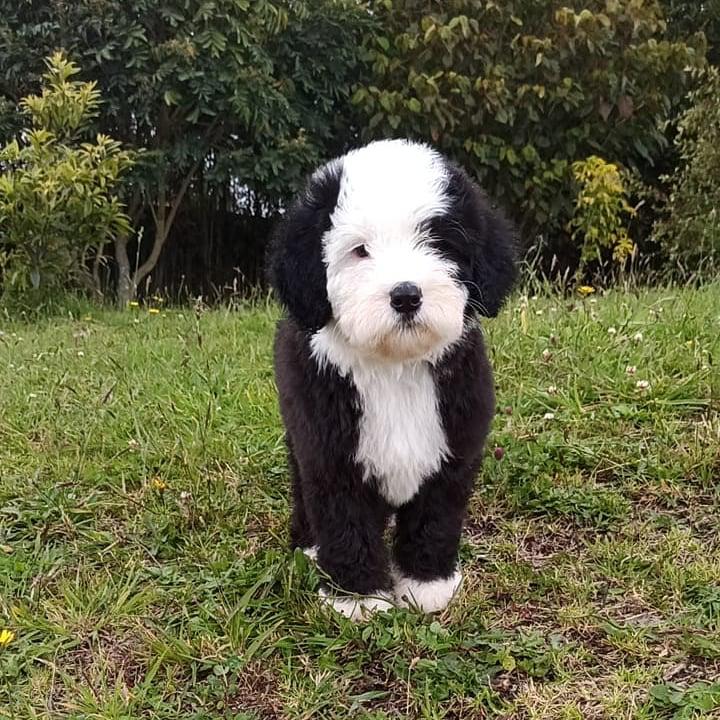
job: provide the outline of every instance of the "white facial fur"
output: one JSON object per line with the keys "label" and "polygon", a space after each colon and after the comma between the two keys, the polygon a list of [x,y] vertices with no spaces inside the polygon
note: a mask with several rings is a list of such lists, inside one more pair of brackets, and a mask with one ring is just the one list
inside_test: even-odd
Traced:
{"label": "white facial fur", "polygon": [[[323,254],[327,269],[327,290],[336,328],[355,352],[368,358],[396,361],[433,360],[462,336],[467,291],[455,276],[457,268],[426,243],[428,239],[419,229],[422,222],[447,210],[445,191],[447,176],[441,157],[428,147],[403,141],[381,141],[349,153],[343,159],[343,171],[336,207],[331,217],[332,226],[323,239]],[[422,304],[411,327],[406,326],[390,304],[390,290],[400,282],[413,282],[422,290]],[[363,245],[369,257],[359,258],[352,250]]]}

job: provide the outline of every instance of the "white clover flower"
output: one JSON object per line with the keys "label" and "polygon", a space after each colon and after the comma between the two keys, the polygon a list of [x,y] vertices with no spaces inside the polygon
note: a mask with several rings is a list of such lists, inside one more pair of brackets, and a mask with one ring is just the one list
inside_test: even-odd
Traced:
{"label": "white clover flower", "polygon": [[547,389],[547,393],[551,395],[556,395],[558,392],[558,387],[554,385],[550,385]]}
{"label": "white clover flower", "polygon": [[552,357],[552,352],[548,349],[546,348],[542,353],[542,357],[543,361],[548,362]]}
{"label": "white clover flower", "polygon": [[626,369],[626,373],[631,376],[636,374],[637,372],[637,367],[633,365],[634,366],[627,366]]}
{"label": "white clover flower", "polygon": [[614,327],[609,327],[607,331],[609,335],[614,336],[617,334],[617,329]]}
{"label": "white clover flower", "polygon": [[637,344],[639,344],[643,342],[644,337],[642,332],[637,332],[633,337],[633,341]]}
{"label": "white clover flower", "polygon": [[555,414],[551,412],[548,412],[544,414],[543,419],[546,420],[554,420],[555,418]]}
{"label": "white clover flower", "polygon": [[636,388],[639,390],[644,391],[649,389],[650,387],[650,382],[646,380],[638,380],[636,383]]}

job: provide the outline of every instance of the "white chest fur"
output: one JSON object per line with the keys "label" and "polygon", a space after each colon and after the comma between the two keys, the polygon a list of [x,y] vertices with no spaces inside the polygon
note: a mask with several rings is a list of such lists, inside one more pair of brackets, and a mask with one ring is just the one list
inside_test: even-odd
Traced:
{"label": "white chest fur", "polygon": [[360,359],[341,345],[327,328],[313,336],[312,345],[314,356],[321,362],[330,362],[345,376],[350,376],[358,393],[361,412],[356,460],[365,470],[366,478],[377,477],[380,490],[388,502],[396,507],[412,499],[423,481],[439,469],[442,462],[449,454],[447,442],[440,415],[436,388],[427,362],[399,363],[376,362]]}

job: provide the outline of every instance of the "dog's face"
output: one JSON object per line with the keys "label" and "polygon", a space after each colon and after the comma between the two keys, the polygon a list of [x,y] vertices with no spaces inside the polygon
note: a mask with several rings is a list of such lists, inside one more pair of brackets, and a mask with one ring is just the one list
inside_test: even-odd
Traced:
{"label": "dog's face", "polygon": [[496,315],[515,278],[514,250],[510,229],[463,172],[427,146],[401,141],[384,141],[370,144],[322,167],[310,179],[306,191],[287,214],[275,238],[270,257],[271,281],[290,314],[304,327],[313,331],[330,324],[356,354],[397,361],[436,357],[461,337],[466,319],[475,312]]}

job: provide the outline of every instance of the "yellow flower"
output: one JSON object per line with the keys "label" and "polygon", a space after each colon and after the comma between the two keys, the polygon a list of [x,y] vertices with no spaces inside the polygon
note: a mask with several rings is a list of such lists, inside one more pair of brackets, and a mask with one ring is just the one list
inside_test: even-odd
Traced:
{"label": "yellow flower", "polygon": [[160,310],[157,308],[150,308],[148,311],[148,313],[152,315],[156,315],[160,313]]}
{"label": "yellow flower", "polygon": [[129,307],[135,308],[139,307],[139,302],[135,301],[129,301],[128,304]]}
{"label": "yellow flower", "polygon": [[595,288],[588,286],[584,285],[578,287],[577,290],[580,295],[584,297],[595,293]]}
{"label": "yellow flower", "polygon": [[157,491],[161,493],[165,491],[168,486],[166,482],[162,479],[158,477],[154,477],[152,482],[153,486]]}
{"label": "yellow flower", "polygon": [[0,633],[0,648],[9,646],[15,638],[15,633],[7,629],[3,629]]}

